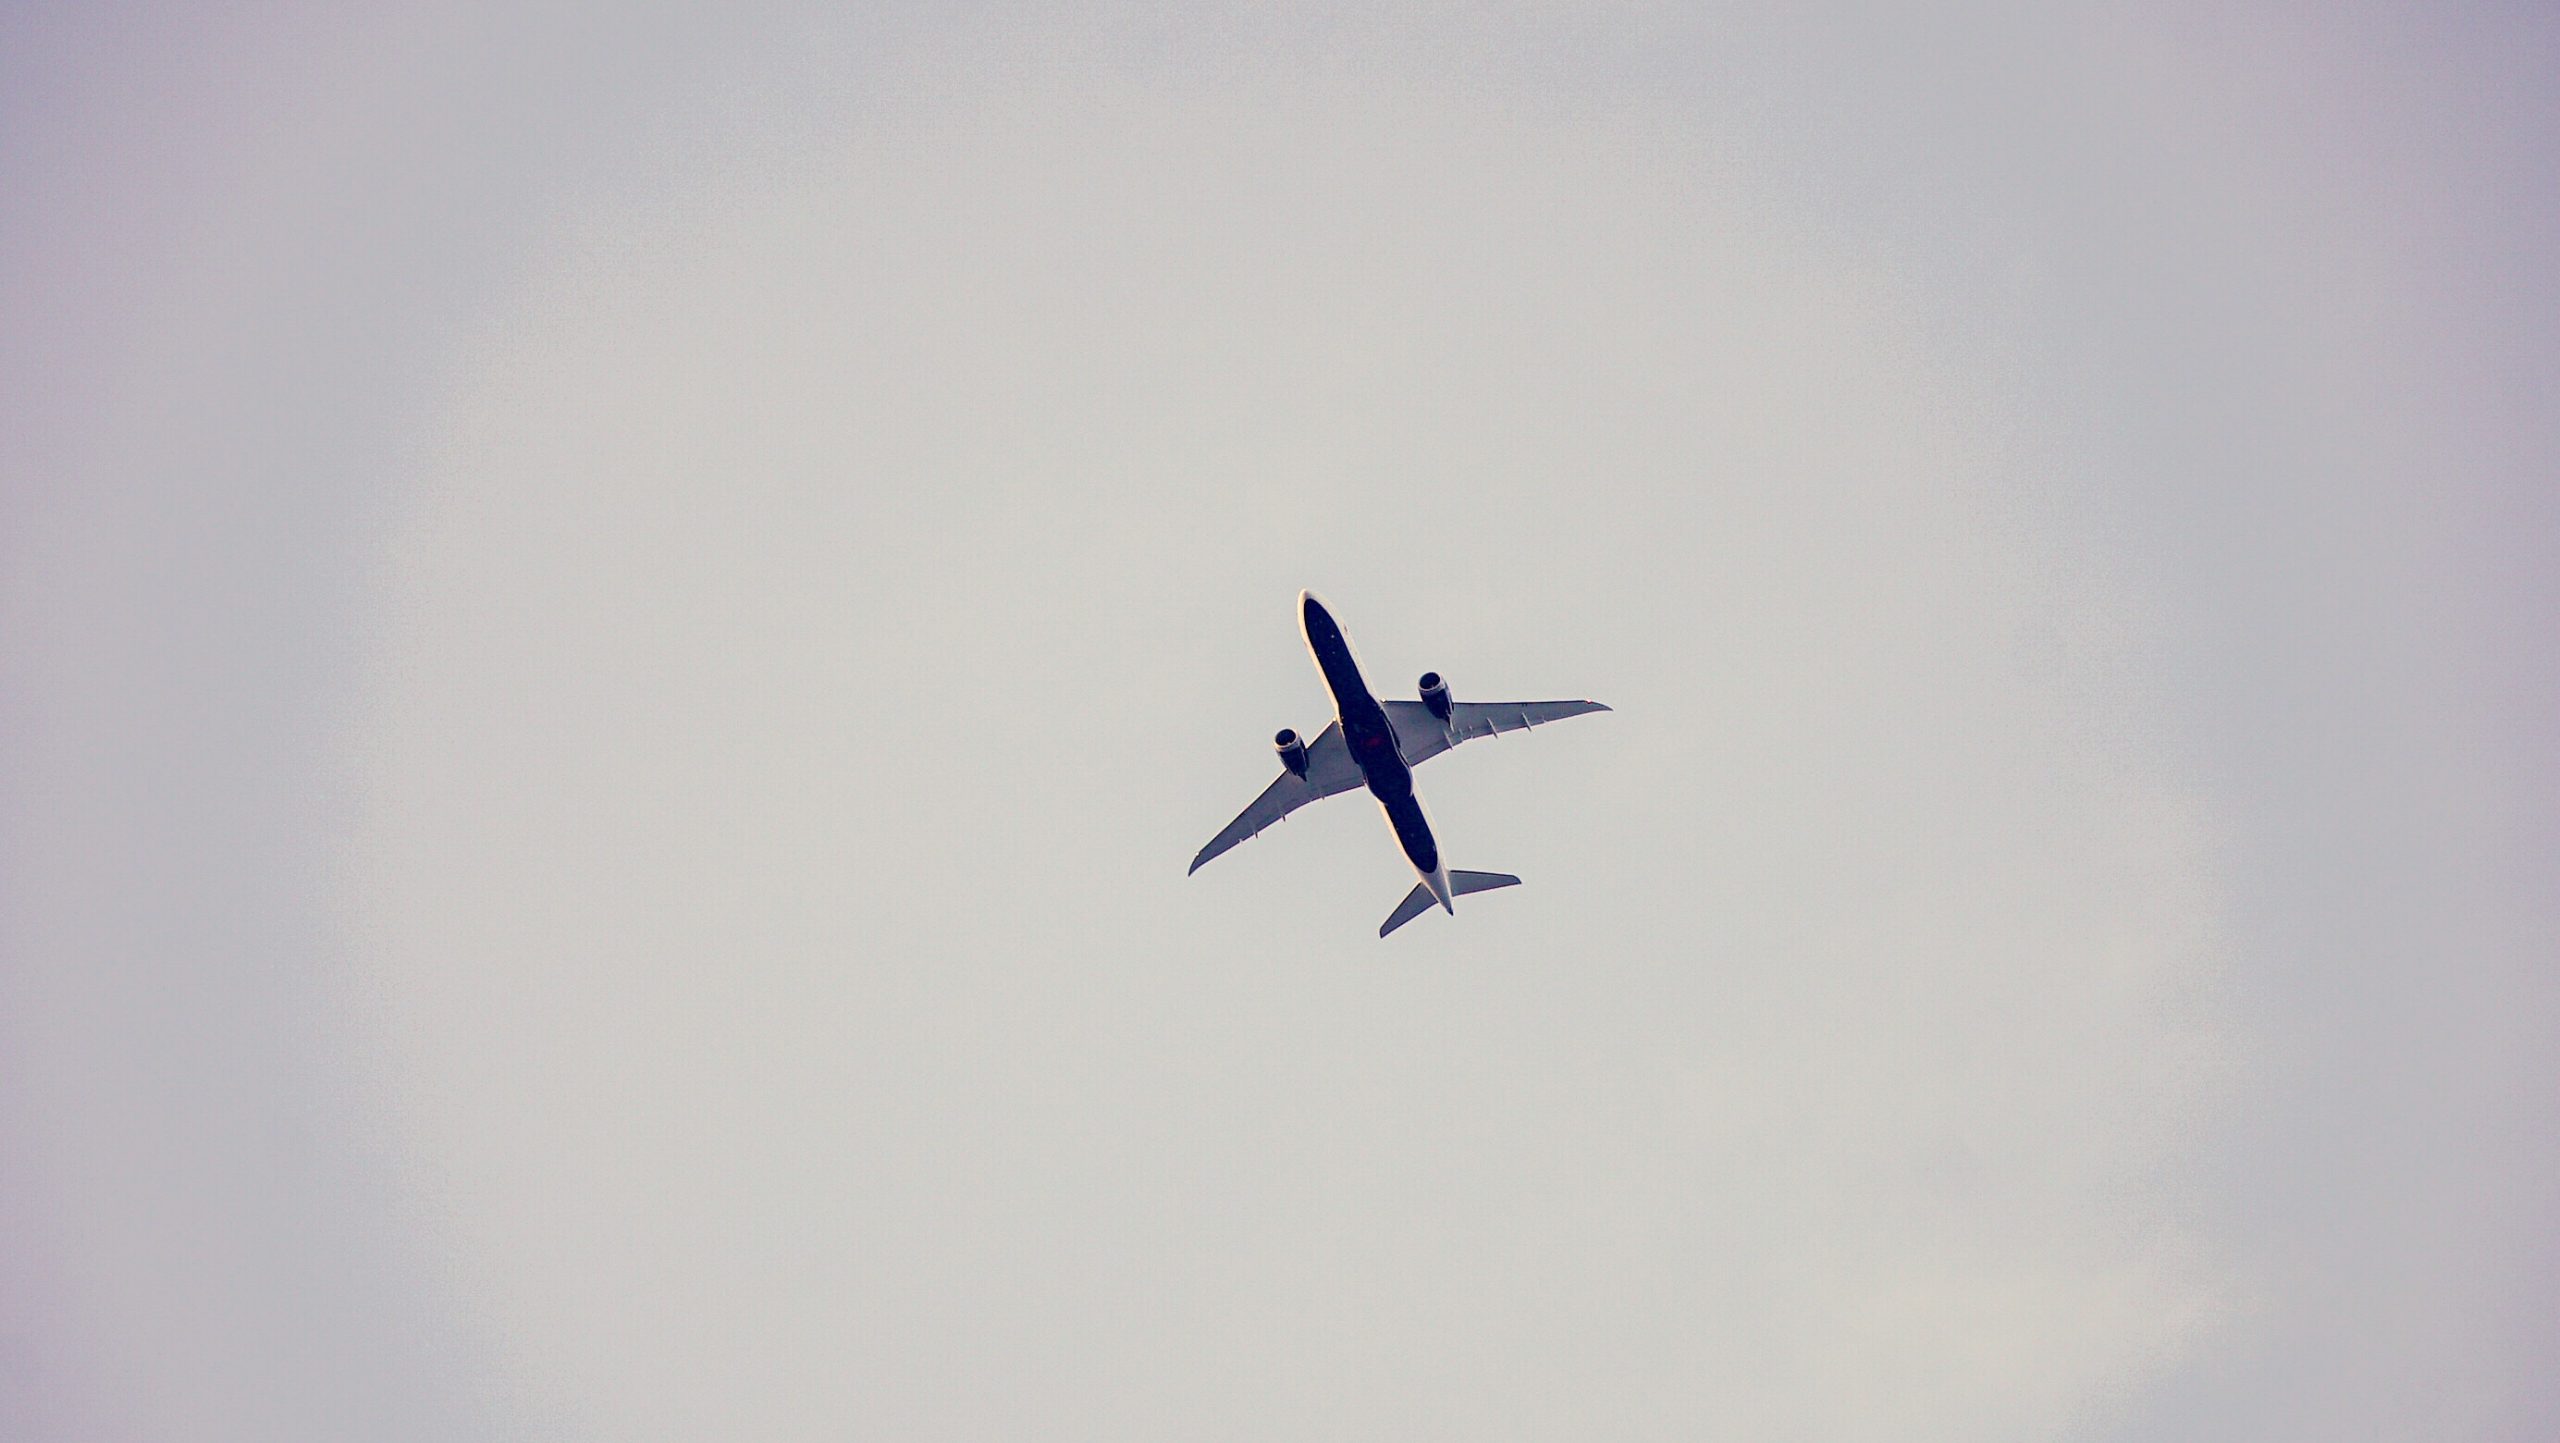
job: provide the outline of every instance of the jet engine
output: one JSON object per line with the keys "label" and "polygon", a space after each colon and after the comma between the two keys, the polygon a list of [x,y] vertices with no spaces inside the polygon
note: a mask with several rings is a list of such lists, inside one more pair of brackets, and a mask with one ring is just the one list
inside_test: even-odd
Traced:
{"label": "jet engine", "polygon": [[1452,700],[1446,684],[1437,672],[1426,672],[1419,679],[1420,698],[1432,715],[1444,723],[1450,720],[1452,713]]}
{"label": "jet engine", "polygon": [[1276,733],[1274,745],[1282,765],[1291,775],[1303,777],[1307,774],[1308,764],[1306,746],[1293,730],[1285,728]]}

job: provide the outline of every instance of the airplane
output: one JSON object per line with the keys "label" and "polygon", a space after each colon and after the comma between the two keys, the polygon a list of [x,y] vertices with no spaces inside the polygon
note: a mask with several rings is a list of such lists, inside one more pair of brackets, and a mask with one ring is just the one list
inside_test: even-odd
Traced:
{"label": "airplane", "polygon": [[1419,700],[1377,700],[1366,685],[1348,641],[1327,607],[1312,591],[1301,591],[1299,602],[1305,638],[1337,705],[1338,717],[1309,744],[1285,727],[1273,739],[1284,771],[1259,797],[1199,851],[1190,872],[1273,825],[1300,806],[1365,785],[1377,799],[1420,880],[1379,929],[1382,939],[1436,904],[1454,916],[1453,897],[1519,884],[1520,878],[1508,874],[1447,869],[1414,787],[1411,768],[1465,741],[1611,708],[1586,700],[1504,703],[1456,702],[1436,671],[1419,678]]}

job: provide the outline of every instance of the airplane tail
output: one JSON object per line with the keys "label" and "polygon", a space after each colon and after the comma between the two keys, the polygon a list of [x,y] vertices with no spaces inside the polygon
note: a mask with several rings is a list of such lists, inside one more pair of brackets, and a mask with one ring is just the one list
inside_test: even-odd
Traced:
{"label": "airplane tail", "polygon": [[[1466,895],[1519,884],[1521,879],[1511,874],[1457,870],[1448,873],[1452,896]],[[1383,938],[1434,905],[1436,901],[1428,884],[1418,882],[1381,927],[1379,935]]]}

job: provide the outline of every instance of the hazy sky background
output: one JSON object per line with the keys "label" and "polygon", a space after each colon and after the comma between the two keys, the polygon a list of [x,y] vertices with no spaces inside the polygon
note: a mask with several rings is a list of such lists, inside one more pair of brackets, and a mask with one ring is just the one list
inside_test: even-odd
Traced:
{"label": "hazy sky background", "polygon": [[[717,18],[456,4],[391,21],[333,8],[16,7],[0,38],[0,1437],[38,1439],[1115,1437],[2535,1440],[2560,1434],[2560,896],[2560,21],[2530,6],[1125,8],[725,7]],[[1599,697],[1616,713],[1464,749],[1419,774],[1448,857],[1528,882],[1376,939],[1411,878],[1373,806],[1337,800],[1185,878],[1189,856],[1271,777],[1270,732],[1326,719],[1290,604],[1309,585],[1333,602],[1386,695],[1437,668],[1463,698]]]}

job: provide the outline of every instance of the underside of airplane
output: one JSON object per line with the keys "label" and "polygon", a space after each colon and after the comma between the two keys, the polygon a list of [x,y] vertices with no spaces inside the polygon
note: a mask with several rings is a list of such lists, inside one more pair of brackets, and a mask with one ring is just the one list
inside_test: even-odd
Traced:
{"label": "underside of airplane", "polygon": [[1338,717],[1309,742],[1285,728],[1274,739],[1283,773],[1196,855],[1191,872],[1312,801],[1364,787],[1378,800],[1419,880],[1379,930],[1382,938],[1435,905],[1454,914],[1454,897],[1519,884],[1509,874],[1448,869],[1413,784],[1412,768],[1466,741],[1611,708],[1586,700],[1484,703],[1455,700],[1437,672],[1420,677],[1418,699],[1380,701],[1370,692],[1344,634],[1326,606],[1311,592],[1300,593],[1300,616],[1308,644],[1336,702]]}

